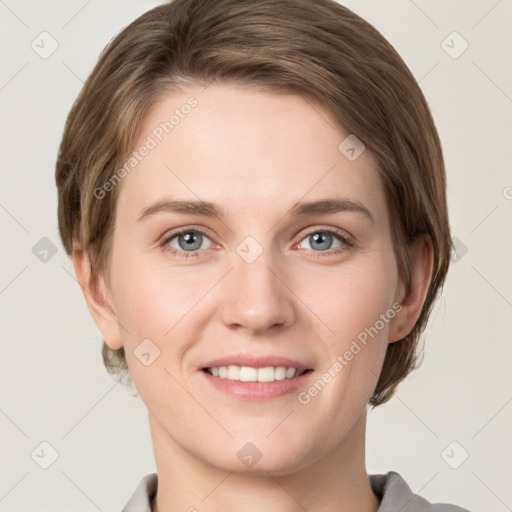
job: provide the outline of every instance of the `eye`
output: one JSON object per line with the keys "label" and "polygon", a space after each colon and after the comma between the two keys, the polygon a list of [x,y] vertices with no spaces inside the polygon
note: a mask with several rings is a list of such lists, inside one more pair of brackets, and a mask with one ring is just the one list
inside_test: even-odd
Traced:
{"label": "eye", "polygon": [[[338,253],[353,246],[355,240],[349,235],[336,230],[325,230],[316,228],[317,229],[308,233],[302,240],[306,240],[309,245],[306,249],[310,249],[316,252],[321,252],[330,251],[329,254]],[[333,248],[333,243],[338,245]]]}
{"label": "eye", "polygon": [[[184,228],[167,236],[161,245],[165,250],[169,251],[179,258],[192,258],[201,256],[201,250],[205,250],[211,248],[213,244],[208,236],[201,230],[189,228]],[[339,253],[354,246],[355,242],[354,238],[346,233],[341,231],[329,229],[320,229],[318,228],[303,236],[302,241],[306,240],[309,247],[304,248],[312,250],[315,256],[321,256],[323,252],[330,255]],[[301,242],[295,246],[303,249]],[[333,244],[336,244],[333,249]]]}
{"label": "eye", "polygon": [[[211,241],[202,231],[188,228],[177,232],[167,237],[162,244],[164,248],[171,251],[179,257],[183,257],[186,258],[199,256],[196,254],[199,250],[211,248]],[[210,244],[205,247],[202,243],[207,239],[210,243]]]}

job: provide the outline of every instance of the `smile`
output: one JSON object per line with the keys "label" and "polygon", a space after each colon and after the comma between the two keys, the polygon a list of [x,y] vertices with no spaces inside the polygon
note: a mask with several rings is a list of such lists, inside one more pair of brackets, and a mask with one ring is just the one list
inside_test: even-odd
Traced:
{"label": "smile", "polygon": [[314,374],[313,369],[299,370],[293,367],[278,366],[257,368],[245,366],[227,365],[229,366],[205,367],[198,373],[204,377],[206,384],[221,392],[237,399],[256,402],[272,400],[286,395],[293,396],[301,389],[307,387],[308,383]]}
{"label": "smile", "polygon": [[208,368],[203,369],[210,375],[224,379],[246,382],[272,382],[299,377],[310,370],[298,370],[297,368],[281,366],[275,367],[271,366],[260,368],[245,366],[230,365]]}

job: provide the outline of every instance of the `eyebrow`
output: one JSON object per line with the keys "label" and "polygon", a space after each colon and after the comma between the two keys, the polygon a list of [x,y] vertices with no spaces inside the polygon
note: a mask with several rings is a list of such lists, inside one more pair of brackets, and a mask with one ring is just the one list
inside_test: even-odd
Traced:
{"label": "eyebrow", "polygon": [[[352,200],[345,198],[328,198],[326,199],[309,202],[298,202],[290,209],[287,215],[290,217],[303,217],[316,214],[330,214],[347,211],[361,213],[375,226],[376,220],[368,208],[358,201]],[[158,213],[167,212],[181,213],[199,216],[224,218],[225,214],[224,209],[213,203],[207,201],[181,200],[170,200],[164,199],[151,204],[142,210],[141,214],[137,221],[146,219]]]}

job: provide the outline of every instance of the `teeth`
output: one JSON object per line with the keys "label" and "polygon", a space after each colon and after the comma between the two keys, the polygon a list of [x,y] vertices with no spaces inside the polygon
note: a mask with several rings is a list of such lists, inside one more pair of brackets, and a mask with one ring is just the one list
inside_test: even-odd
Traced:
{"label": "teeth", "polygon": [[220,378],[232,380],[237,380],[245,382],[272,382],[278,380],[282,380],[286,378],[290,379],[302,375],[304,372],[291,367],[287,368],[283,366],[275,367],[256,368],[243,366],[229,365],[230,366],[225,366],[209,368],[206,370],[209,374]]}

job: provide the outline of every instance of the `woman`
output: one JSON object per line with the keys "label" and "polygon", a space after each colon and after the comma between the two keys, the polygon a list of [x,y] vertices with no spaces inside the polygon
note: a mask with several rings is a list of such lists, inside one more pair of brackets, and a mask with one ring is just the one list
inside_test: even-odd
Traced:
{"label": "woman", "polygon": [[145,476],[123,511],[220,510],[463,511],[454,505],[432,504],[413,494],[398,472],[368,476],[365,466],[366,411],[389,400],[400,381],[417,366],[416,346],[447,273],[451,251],[443,157],[439,138],[424,96],[404,62],[378,31],[351,11],[331,0],[176,0],[145,13],[118,34],[105,49],[69,114],[57,161],[60,236],[73,264],[91,314],[104,337],[103,355],[107,369],[119,378],[132,381],[146,406],[158,472]]}

